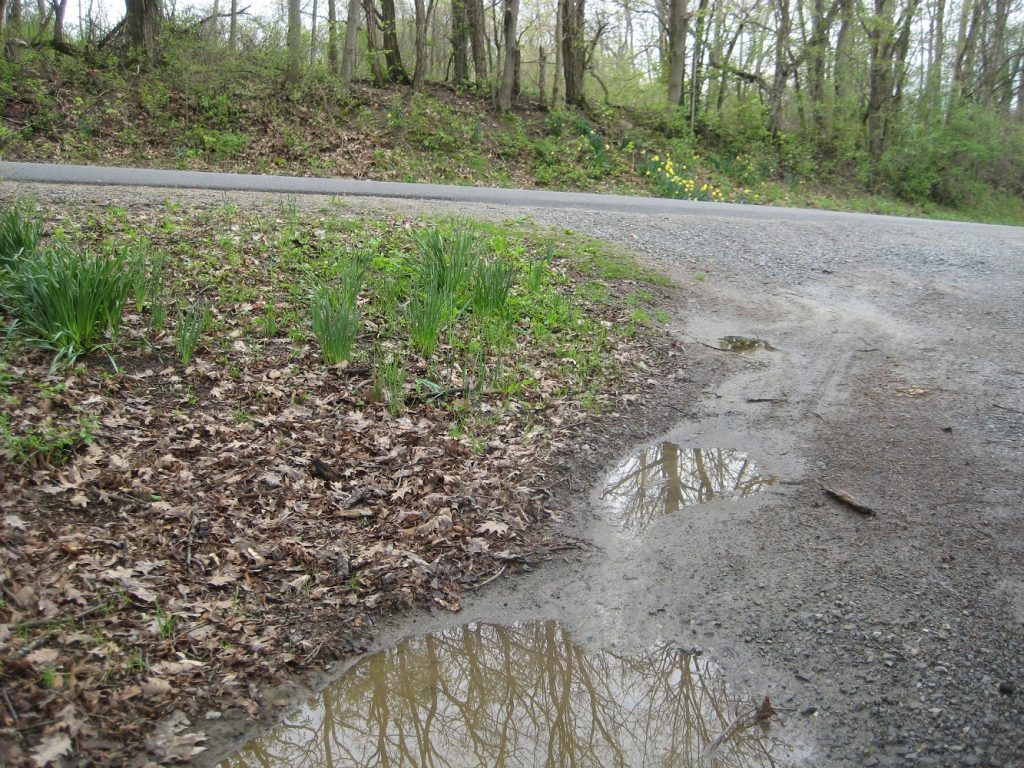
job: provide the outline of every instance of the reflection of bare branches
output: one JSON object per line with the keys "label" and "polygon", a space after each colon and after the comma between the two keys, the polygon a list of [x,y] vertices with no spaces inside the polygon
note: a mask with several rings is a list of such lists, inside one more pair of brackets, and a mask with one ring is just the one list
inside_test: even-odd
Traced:
{"label": "reflection of bare branches", "polygon": [[646,449],[622,464],[611,475],[601,497],[611,499],[613,516],[625,529],[641,534],[660,516],[677,512],[681,507],[699,504],[722,496],[745,497],[774,482],[774,478],[759,473],[754,463],[742,452],[726,449],[689,449],[667,442]]}
{"label": "reflection of bare branches", "polygon": [[568,631],[553,621],[510,626],[475,624],[433,635],[406,640],[395,648],[363,660],[338,683],[263,738],[249,744],[226,763],[229,768],[256,766],[365,766],[439,768],[468,765],[509,766],[696,766],[712,744],[716,768],[777,765],[778,744],[758,729],[731,730],[741,703],[730,697],[713,665],[665,645],[630,656],[588,652],[573,643]]}

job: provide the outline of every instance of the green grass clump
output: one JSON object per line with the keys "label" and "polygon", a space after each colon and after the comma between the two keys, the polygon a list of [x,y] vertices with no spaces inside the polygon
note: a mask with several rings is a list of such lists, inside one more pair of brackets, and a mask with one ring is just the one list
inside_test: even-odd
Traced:
{"label": "green grass clump", "polygon": [[409,335],[411,344],[426,360],[432,356],[437,346],[441,330],[453,320],[456,313],[451,295],[446,293],[439,285],[431,284],[414,292],[409,303],[408,312]]}
{"label": "green grass clump", "polygon": [[42,250],[24,251],[11,264],[0,289],[0,301],[7,312],[16,319],[33,342],[56,352],[54,367],[62,362],[72,362],[85,353],[106,347],[106,338],[114,339],[120,326],[125,305],[135,280],[133,257],[124,250],[109,254],[77,251],[64,244]]}
{"label": "green grass clump", "polygon": [[314,285],[311,313],[313,331],[321,347],[324,363],[334,365],[348,359],[360,330],[361,322],[357,301],[366,270],[366,264],[358,260],[343,265],[336,284],[317,280]]}
{"label": "green grass clump", "polygon": [[206,301],[201,298],[190,304],[188,308],[179,312],[175,338],[175,346],[185,366],[190,364],[203,334],[208,329],[211,318],[211,313]]}
{"label": "green grass clump", "polygon": [[42,236],[42,223],[36,219],[29,216],[23,206],[15,205],[0,216],[0,269],[9,269],[20,256],[33,253],[37,248]]}
{"label": "green grass clump", "polygon": [[469,223],[456,222],[448,225],[433,227],[418,232],[415,237],[417,253],[415,264],[416,282],[420,288],[436,287],[443,294],[450,297],[453,304],[461,308],[471,295],[473,277],[480,250],[479,234]]}
{"label": "green grass clump", "polygon": [[477,263],[473,283],[472,304],[474,313],[478,315],[492,315],[505,313],[509,295],[513,286],[515,273],[515,265],[500,259],[485,260],[481,259]]}

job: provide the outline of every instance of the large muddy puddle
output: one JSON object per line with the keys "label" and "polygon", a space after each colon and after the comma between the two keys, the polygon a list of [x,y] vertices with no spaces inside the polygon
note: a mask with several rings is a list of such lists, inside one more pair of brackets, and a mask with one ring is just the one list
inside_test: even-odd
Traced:
{"label": "large muddy puddle", "polygon": [[605,768],[612,766],[786,766],[786,747],[769,733],[766,705],[731,696],[715,664],[666,644],[628,655],[588,650],[575,643],[568,629],[553,621],[501,625],[474,623],[404,640],[395,647],[364,658],[335,683],[265,735],[254,740],[222,764],[226,768],[300,766],[392,767],[461,766],[571,766]]}
{"label": "large muddy puddle", "polygon": [[715,448],[685,448],[671,442],[664,442],[644,449],[619,465],[608,476],[600,496],[607,503],[609,520],[629,535],[641,535],[660,518],[678,511],[685,507],[702,504],[720,498],[736,498],[748,496],[774,483],[775,478],[760,471],[749,455],[738,450]]}

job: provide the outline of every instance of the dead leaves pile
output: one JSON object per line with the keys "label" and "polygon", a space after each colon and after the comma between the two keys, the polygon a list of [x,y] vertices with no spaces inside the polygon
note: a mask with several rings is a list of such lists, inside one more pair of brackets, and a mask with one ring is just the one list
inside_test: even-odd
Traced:
{"label": "dead leaves pile", "polygon": [[[373,616],[393,606],[430,603],[455,611],[465,590],[507,568],[526,565],[553,547],[541,523],[555,514],[546,504],[546,469],[585,414],[571,397],[495,409],[482,443],[449,434],[454,413],[441,403],[417,402],[398,415],[364,398],[369,379],[342,367],[324,368],[311,349],[298,354],[288,340],[267,339],[259,353],[239,360],[239,376],[209,354],[187,369],[160,352],[121,357],[122,373],[111,377],[98,361],[75,369],[43,405],[37,381],[46,375],[47,359],[29,352],[18,359],[17,419],[30,420],[41,407],[57,419],[90,420],[95,436],[63,466],[0,461],[0,765],[113,764],[125,761],[169,763],[185,760],[203,749],[202,721],[232,710],[260,713],[259,686],[357,650]],[[634,394],[645,387],[644,343],[623,341],[616,354],[627,364],[618,391]]]}

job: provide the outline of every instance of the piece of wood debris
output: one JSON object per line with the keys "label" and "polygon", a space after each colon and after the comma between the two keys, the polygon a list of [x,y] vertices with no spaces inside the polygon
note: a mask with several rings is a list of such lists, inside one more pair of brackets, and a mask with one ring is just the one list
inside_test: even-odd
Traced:
{"label": "piece of wood debris", "polygon": [[859,513],[866,516],[875,516],[877,513],[875,509],[854,499],[851,495],[844,491],[822,486],[822,490],[829,496]]}

